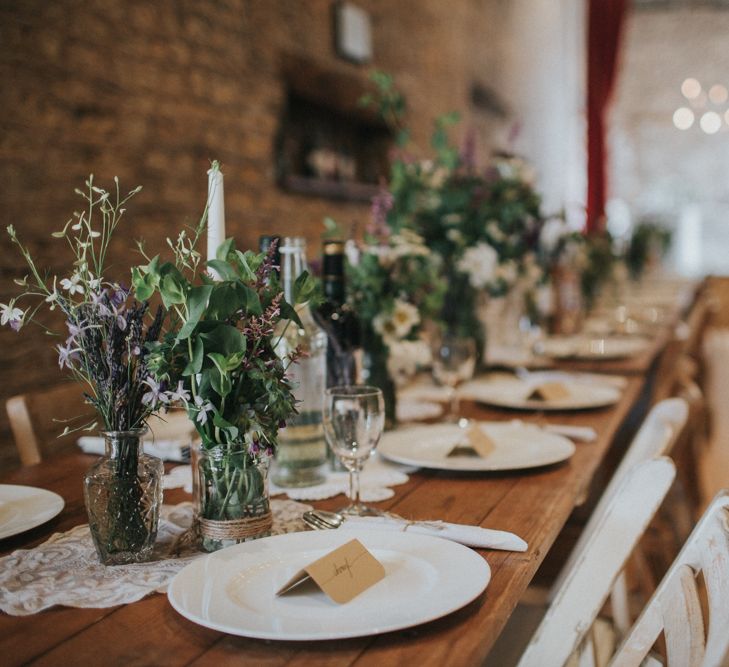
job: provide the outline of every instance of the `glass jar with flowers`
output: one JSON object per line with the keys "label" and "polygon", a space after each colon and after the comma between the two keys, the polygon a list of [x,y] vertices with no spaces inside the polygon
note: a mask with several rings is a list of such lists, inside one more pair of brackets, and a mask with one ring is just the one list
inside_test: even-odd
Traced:
{"label": "glass jar with flowers", "polygon": [[[285,301],[274,270],[275,243],[265,255],[238,251],[230,238],[217,249],[217,259],[207,261],[207,267],[215,272],[217,280],[200,271],[201,256],[195,248],[204,226],[203,222],[191,236],[185,231],[168,244],[174,249],[175,261],[162,263],[158,256],[133,271],[133,285],[138,298],[147,300],[157,293],[170,311],[170,325],[163,339],[152,348],[150,363],[157,382],[176,387],[176,396],[182,401],[202,441],[193,454],[193,485],[196,529],[203,547],[207,552],[269,534],[272,524],[268,492],[268,464],[277,446],[278,431],[296,411],[295,398],[285,370],[300,355],[296,348],[283,358],[276,354],[279,321],[293,321],[301,325],[293,305]],[[310,299],[315,287],[314,279],[304,272],[295,282],[292,299],[298,304]]]}
{"label": "glass jar with flowers", "polygon": [[[92,537],[101,562],[108,565],[144,561],[151,556],[158,526],[159,509],[162,499],[162,461],[143,452],[141,442],[149,416],[173,396],[163,391],[150,378],[148,346],[159,339],[165,312],[159,307],[151,317],[148,302],[132,300],[129,290],[104,278],[110,240],[124,214],[126,203],[142,188],[137,188],[122,197],[117,178],[114,192],[110,193],[95,185],[90,175],[84,191],[76,190],[85,200],[84,210],[76,213],[53,237],[68,242],[74,257],[73,268],[67,277],[51,275],[40,269],[12,226],[7,231],[27,262],[31,274],[15,282],[25,290],[8,304],[1,304],[4,321],[17,331],[27,322],[39,323],[35,316],[39,308],[45,305],[63,314],[68,335],[46,329],[49,334],[65,337],[65,343],[56,345],[61,369],[67,368],[73,377],[85,386],[84,396],[97,412],[96,422],[65,429],[64,433],[79,429],[92,430],[101,424],[107,452],[84,476],[84,495]],[[34,300],[40,302],[24,310],[16,304]]]}
{"label": "glass jar with flowers", "polygon": [[351,255],[348,270],[348,285],[352,305],[362,324],[363,381],[382,390],[385,401],[386,427],[393,427],[396,423],[396,381],[403,376],[414,373],[417,360],[423,356],[422,350],[428,351],[427,343],[420,339],[425,321],[438,317],[441,308],[445,286],[439,275],[436,259],[419,235],[405,228],[398,234],[391,234],[383,216],[377,216],[377,202],[374,219],[368,230],[365,243],[355,257]]}

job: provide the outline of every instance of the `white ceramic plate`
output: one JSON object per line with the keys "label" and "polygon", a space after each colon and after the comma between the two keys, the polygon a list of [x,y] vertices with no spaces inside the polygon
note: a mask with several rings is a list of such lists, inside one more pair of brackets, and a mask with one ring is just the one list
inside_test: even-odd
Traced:
{"label": "white ceramic plate", "polygon": [[0,488],[0,539],[24,532],[42,524],[59,514],[64,506],[64,499],[56,493],[44,489],[25,486],[2,484]]}
{"label": "white ceramic plate", "polygon": [[528,398],[539,383],[509,377],[504,377],[465,383],[459,391],[461,397],[494,406],[520,410],[547,411],[582,410],[607,406],[618,402],[622,394],[619,388],[605,384],[596,384],[580,381],[565,381],[560,383],[570,392],[567,397],[556,400],[545,400]]}
{"label": "white ceramic plate", "polygon": [[546,356],[557,359],[598,360],[612,360],[628,358],[641,353],[648,347],[650,341],[641,337],[622,337],[618,336],[602,337],[598,336],[590,337],[577,336],[575,337],[560,337],[548,338],[540,342],[540,352]]}
{"label": "white ceramic plate", "polygon": [[463,439],[464,432],[456,424],[440,424],[399,429],[385,433],[378,448],[379,455],[396,462],[426,468],[459,471],[495,471],[524,469],[552,464],[568,459],[575,451],[575,445],[565,437],[544,431],[536,426],[517,422],[479,422],[480,426],[495,444],[494,450],[488,457],[464,456],[449,457],[448,453]]}
{"label": "white ceramic plate", "polygon": [[[263,639],[286,640],[330,640],[372,635],[406,628],[444,616],[462,607],[480,595],[490,581],[490,569],[484,558],[466,547],[443,539],[409,533],[378,531],[332,531],[289,533],[233,546],[194,561],[177,574],[169,586],[168,597],[173,608],[186,618],[203,626],[231,634]],[[336,604],[314,586],[304,586],[278,598],[274,594],[296,571],[355,537],[385,566],[385,578],[346,604]]]}
{"label": "white ceramic plate", "polygon": [[397,400],[397,418],[399,422],[404,423],[438,418],[443,414],[444,408],[440,403],[425,401],[420,401],[406,398],[402,400]]}

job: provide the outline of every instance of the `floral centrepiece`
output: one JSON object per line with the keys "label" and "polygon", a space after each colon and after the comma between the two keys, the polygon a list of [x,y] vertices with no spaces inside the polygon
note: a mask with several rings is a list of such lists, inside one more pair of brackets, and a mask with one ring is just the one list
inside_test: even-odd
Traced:
{"label": "floral centrepiece", "polygon": [[[148,302],[132,300],[128,289],[105,278],[107,252],[113,234],[124,214],[126,204],[141,188],[122,196],[116,178],[114,195],[96,186],[92,176],[86,181],[86,191],[76,190],[85,199],[85,210],[76,213],[53,237],[67,242],[74,256],[73,269],[67,277],[42,273],[11,225],[7,231],[27,262],[31,274],[16,282],[24,291],[3,308],[3,322],[18,331],[26,322],[36,322],[34,315],[43,306],[61,311],[65,317],[66,332],[46,332],[66,340],[56,345],[60,368],[68,370],[85,388],[86,402],[95,408],[97,420],[63,430],[94,429],[100,421],[107,443],[107,454],[85,476],[84,490],[91,531],[102,563],[112,564],[144,560],[149,557],[156,535],[162,494],[161,479],[163,468],[160,460],[142,453],[140,439],[150,415],[171,398],[166,393],[149,393],[150,377],[148,347],[159,338],[165,312],[159,308],[151,317]],[[36,303],[25,310],[16,305],[27,301]]]}
{"label": "floral centrepiece", "polygon": [[[161,342],[155,345],[151,354],[156,383],[174,387],[203,443],[195,455],[195,479],[196,523],[204,549],[211,551],[233,543],[265,535],[270,531],[271,519],[267,487],[268,463],[277,446],[278,431],[295,412],[295,400],[285,370],[298,356],[297,349],[282,359],[276,354],[277,326],[282,321],[299,322],[294,308],[285,301],[274,273],[274,244],[266,255],[238,251],[230,238],[217,249],[217,259],[206,262],[220,280],[199,272],[201,258],[195,247],[205,220],[191,237],[184,230],[173,244],[176,261],[161,263],[158,256],[134,271],[133,286],[139,298],[148,298],[157,293],[171,313],[171,326]],[[295,289],[295,302],[306,301],[313,286],[305,273]]]}
{"label": "floral centrepiece", "polygon": [[410,230],[404,229],[399,233],[392,235],[382,216],[375,215],[364,245],[350,260],[348,268],[348,287],[352,304],[362,324],[362,341],[364,353],[365,381],[382,389],[385,398],[386,420],[390,426],[395,424],[395,380],[413,371],[418,359],[422,359],[424,343],[420,338],[425,322],[439,314],[442,304],[444,285],[438,274],[437,260],[420,236]]}
{"label": "floral centrepiece", "polygon": [[441,318],[451,333],[476,338],[481,350],[484,340],[480,317],[486,297],[500,298],[515,290],[521,291],[521,301],[531,297],[544,278],[537,256],[537,243],[541,226],[540,199],[533,186],[531,172],[523,161],[511,156],[496,156],[485,170],[476,166],[472,136],[460,151],[449,141],[448,128],[459,120],[456,113],[448,114],[436,119],[431,142],[433,159],[415,160],[410,153],[410,134],[401,126],[406,104],[388,75],[377,73],[372,77],[379,90],[377,96],[370,96],[367,102],[376,103],[383,118],[398,131],[397,138],[401,148],[392,164],[387,194],[379,197],[386,204],[387,224],[395,231],[411,229],[422,237],[426,246],[440,258],[440,271],[448,286]]}

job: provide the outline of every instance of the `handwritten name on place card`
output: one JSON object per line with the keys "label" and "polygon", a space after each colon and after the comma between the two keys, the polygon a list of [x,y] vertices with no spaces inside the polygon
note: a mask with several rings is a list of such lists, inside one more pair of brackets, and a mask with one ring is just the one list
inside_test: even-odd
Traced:
{"label": "handwritten name on place card", "polygon": [[313,580],[322,591],[335,602],[341,604],[348,602],[358,595],[385,577],[385,568],[357,539],[353,539],[300,570],[292,577],[276,592],[277,596],[283,595],[307,580]]}

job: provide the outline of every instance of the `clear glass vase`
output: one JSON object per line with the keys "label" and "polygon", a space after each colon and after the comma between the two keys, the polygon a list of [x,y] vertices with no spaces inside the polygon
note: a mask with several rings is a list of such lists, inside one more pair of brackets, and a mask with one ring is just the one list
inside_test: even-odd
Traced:
{"label": "clear glass vase", "polygon": [[269,458],[253,461],[247,451],[233,450],[226,444],[209,447],[199,444],[192,450],[193,486],[193,496],[195,524],[202,548],[210,552],[232,545],[270,535],[272,524],[268,486]]}
{"label": "clear glass vase", "polygon": [[112,431],[102,432],[105,442],[105,455],[87,471],[84,477],[84,496],[92,538],[101,562],[106,565],[113,565],[146,561],[151,557],[158,529],[159,513],[163,495],[162,482],[164,468],[161,459],[143,453],[142,438],[146,432],[146,428],[125,431]]}

